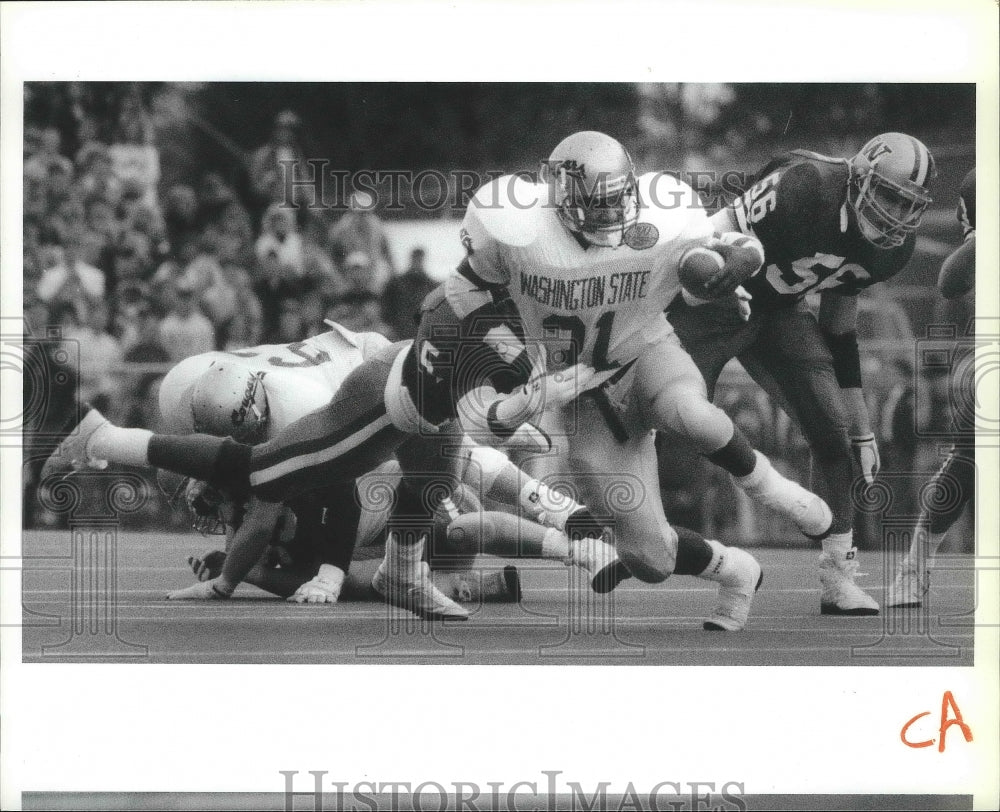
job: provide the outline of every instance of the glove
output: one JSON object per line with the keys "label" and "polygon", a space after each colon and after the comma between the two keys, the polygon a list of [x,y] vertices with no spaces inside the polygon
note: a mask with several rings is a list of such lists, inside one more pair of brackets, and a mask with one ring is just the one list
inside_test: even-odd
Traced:
{"label": "glove", "polygon": [[851,437],[851,445],[855,463],[860,469],[868,486],[873,484],[880,469],[880,457],[876,441],[873,434],[860,437]]}
{"label": "glove", "polygon": [[201,559],[195,556],[189,556],[187,562],[200,582],[211,580],[217,578],[221,573],[226,557],[226,552],[219,550],[214,550],[204,555]]}
{"label": "glove", "polygon": [[304,603],[337,603],[345,576],[344,572],[339,568],[332,565],[325,564],[320,566],[319,572],[313,579],[301,585],[294,594],[287,598],[287,602]]}
{"label": "glove", "polygon": [[762,245],[757,239],[737,233],[725,234],[722,239],[714,238],[707,243],[706,247],[719,253],[725,260],[725,264],[719,274],[703,285],[705,290],[713,299],[730,293],[748,280],[760,269],[764,261],[764,253]]}
{"label": "glove", "polygon": [[220,588],[218,578],[198,583],[183,589],[171,591],[167,596],[167,600],[225,600],[231,597],[232,593]]}
{"label": "glove", "polygon": [[525,386],[525,390],[531,389],[532,405],[538,404],[545,409],[561,407],[569,403],[589,388],[589,384],[595,373],[595,369],[588,365],[579,363],[563,370],[536,377]]}
{"label": "glove", "polygon": [[[525,385],[502,399],[495,402],[490,408],[490,421],[513,430],[536,416],[544,409],[550,409],[566,405],[586,390],[595,374],[594,368],[584,364],[577,364],[566,369],[547,374],[538,374]],[[490,431],[498,433],[491,425]]]}

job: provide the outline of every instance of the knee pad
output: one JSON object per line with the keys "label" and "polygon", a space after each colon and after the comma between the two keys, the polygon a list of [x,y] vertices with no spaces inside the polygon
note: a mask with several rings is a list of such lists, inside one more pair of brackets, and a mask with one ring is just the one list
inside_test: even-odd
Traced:
{"label": "knee pad", "polygon": [[724,411],[708,401],[704,394],[699,390],[686,388],[673,394],[673,402],[676,424],[671,426],[693,442],[700,453],[711,453],[725,446],[733,436],[734,428],[732,421]]}
{"label": "knee pad", "polygon": [[618,542],[616,548],[619,556],[636,578],[647,583],[659,583],[667,579],[675,569],[678,544],[678,534],[672,526],[666,524],[666,527],[658,527],[653,530],[651,535],[644,539],[640,537],[633,537],[634,544]]}
{"label": "knee pad", "polygon": [[447,530],[449,544],[456,550],[477,553],[496,538],[500,530],[489,511],[465,514],[450,523]]}

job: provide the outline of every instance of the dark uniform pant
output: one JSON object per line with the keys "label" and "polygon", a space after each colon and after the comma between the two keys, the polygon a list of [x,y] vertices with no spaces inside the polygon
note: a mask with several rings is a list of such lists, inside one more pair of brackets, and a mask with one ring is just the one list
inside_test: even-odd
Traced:
{"label": "dark uniform pant", "polygon": [[311,413],[290,425],[272,440],[254,447],[251,454],[250,484],[254,494],[265,501],[283,502],[304,492],[332,483],[353,480],[391,458],[397,448],[409,435],[392,424],[385,407],[385,390],[393,360],[409,346],[405,342],[392,345],[351,372],[334,397],[326,406]]}
{"label": "dark uniform pant", "polygon": [[813,458],[813,490],[827,502],[833,514],[832,532],[843,532],[850,529],[852,522],[851,486],[852,482],[852,463],[843,395],[835,377],[831,355],[814,316],[802,306],[753,314],[745,323],[734,307],[711,304],[693,308],[679,299],[668,312],[668,319],[705,379],[711,399],[722,368],[733,358],[737,358],[751,376],[799,425],[810,447]]}

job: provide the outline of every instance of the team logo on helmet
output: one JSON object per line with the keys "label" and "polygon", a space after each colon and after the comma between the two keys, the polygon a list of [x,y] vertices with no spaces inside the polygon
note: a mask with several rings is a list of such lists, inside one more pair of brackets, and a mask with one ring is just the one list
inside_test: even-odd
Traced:
{"label": "team logo on helmet", "polygon": [[231,419],[234,427],[238,431],[243,428],[248,416],[252,413],[257,420],[262,416],[256,406],[256,401],[257,389],[261,381],[261,377],[258,373],[247,377],[244,394],[239,407],[232,411]]}

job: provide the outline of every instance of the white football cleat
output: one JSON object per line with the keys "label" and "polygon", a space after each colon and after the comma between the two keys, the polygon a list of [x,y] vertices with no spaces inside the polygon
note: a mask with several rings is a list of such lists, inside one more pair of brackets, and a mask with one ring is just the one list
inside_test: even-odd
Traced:
{"label": "white football cleat", "polygon": [[926,565],[922,566],[917,563],[911,554],[907,553],[898,566],[892,583],[887,592],[885,603],[887,607],[898,608],[914,608],[921,607],[929,589],[930,572]]}
{"label": "white football cleat", "polygon": [[107,461],[91,458],[87,452],[87,446],[94,432],[109,421],[97,410],[88,406],[88,411],[77,425],[61,442],[44,464],[40,476],[42,482],[52,476],[89,468],[101,470],[107,467]]}
{"label": "white football cleat", "polygon": [[429,567],[426,562],[419,562],[416,570],[404,575],[401,568],[394,568],[391,573],[384,560],[380,564],[371,582],[373,589],[389,603],[412,612],[425,619],[466,619],[470,616],[467,611],[449,598],[433,584]]}
{"label": "white football cleat", "polygon": [[763,582],[763,571],[758,561],[749,553],[741,549],[730,547],[725,550],[727,575],[720,583],[717,605],[711,617],[703,623],[703,629],[711,631],[739,631],[744,629],[747,623],[752,602],[756,592]]}
{"label": "white football cleat", "polygon": [[821,536],[828,531],[832,522],[832,513],[828,505],[822,498],[806,489],[797,483],[782,476],[760,452],[754,452],[761,470],[758,476],[756,469],[752,476],[757,475],[759,481],[753,484],[746,484],[746,477],[736,478],[738,482],[747,494],[763,505],[790,520],[804,534],[811,537]]}
{"label": "white football cleat", "polygon": [[837,554],[821,553],[820,558],[820,570],[819,574],[822,587],[821,602],[821,614],[828,615],[864,616],[879,614],[879,604],[855,583],[855,579],[859,565],[857,559],[857,548],[853,547],[844,553]]}
{"label": "white football cleat", "polygon": [[617,585],[631,576],[630,572],[618,556],[614,547],[601,538],[586,537],[570,542],[570,554],[569,563],[587,571],[591,576],[591,586],[595,593],[603,594],[612,591]]}

